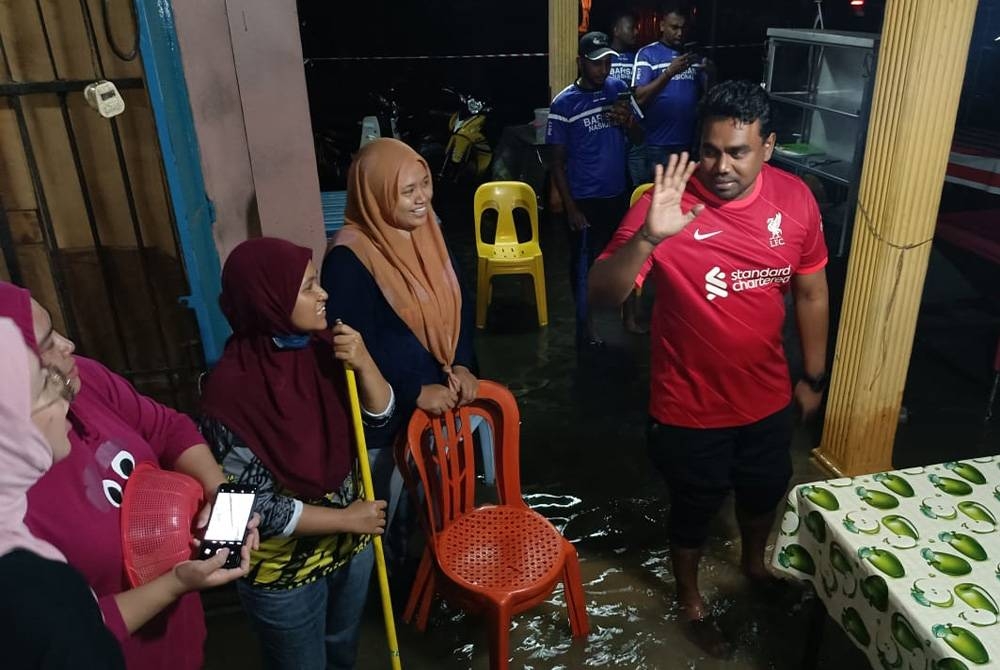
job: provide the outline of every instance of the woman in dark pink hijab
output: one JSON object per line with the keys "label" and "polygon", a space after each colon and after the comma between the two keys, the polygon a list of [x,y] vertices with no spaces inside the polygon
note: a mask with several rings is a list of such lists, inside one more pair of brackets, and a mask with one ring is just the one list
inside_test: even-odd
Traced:
{"label": "woman in dark pink hijab", "polygon": [[70,454],[50,468],[27,493],[28,507],[25,523],[33,535],[54,546],[84,577],[96,595],[106,625],[119,641],[128,668],[138,670],[195,670],[202,667],[205,632],[204,615],[197,591],[237,579],[248,571],[249,552],[245,547],[243,566],[229,570],[221,569],[225,555],[204,561],[183,561],[164,575],[134,589],[126,579],[122,550],[120,509],[124,490],[136,465],[145,462],[193,476],[202,483],[208,500],[213,500],[216,488],[225,478],[192,420],[138,393],[131,384],[96,361],[74,355],[74,344],[54,330],[49,314],[24,289],[0,281],[0,316],[14,320],[26,343],[46,366],[58,371],[75,397],[68,411]]}

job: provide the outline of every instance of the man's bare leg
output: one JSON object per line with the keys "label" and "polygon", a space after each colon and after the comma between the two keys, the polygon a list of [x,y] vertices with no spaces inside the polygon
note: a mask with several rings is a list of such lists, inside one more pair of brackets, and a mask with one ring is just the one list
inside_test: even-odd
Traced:
{"label": "man's bare leg", "polygon": [[768,540],[775,518],[774,510],[758,515],[752,515],[743,511],[737,505],[737,518],[740,529],[742,542],[741,561],[741,568],[744,575],[753,580],[764,582],[772,580],[773,576],[767,569],[764,562],[764,556]]}

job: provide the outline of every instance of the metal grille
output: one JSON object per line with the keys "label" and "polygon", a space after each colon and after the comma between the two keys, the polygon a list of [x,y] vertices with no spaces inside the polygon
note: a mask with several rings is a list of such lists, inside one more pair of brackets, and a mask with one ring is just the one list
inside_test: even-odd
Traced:
{"label": "metal grille", "polygon": [[[18,137],[20,146],[0,144],[4,164],[28,176],[29,187],[17,191],[17,176],[0,174],[0,245],[6,273],[13,282],[28,287],[36,298],[52,312],[54,323],[76,342],[80,354],[96,358],[129,379],[141,391],[179,409],[192,410],[196,400],[196,377],[204,367],[198,328],[192,313],[178,302],[188,290],[155,128],[142,77],[106,78],[108,51],[121,52],[107,41],[110,29],[105,15],[103,55],[89,0],[78,0],[83,24],[69,27],[63,15],[57,23],[50,14],[66,11],[43,7],[42,0],[28,0],[0,28],[0,115],[0,125],[9,124],[3,137]],[[120,117],[104,121],[83,102],[82,90],[93,80],[64,78],[60,70],[68,58],[89,58],[96,78],[113,80],[126,100],[126,112]],[[30,58],[47,59],[53,78],[45,81],[17,81],[12,63],[11,41],[40,28],[44,47],[31,50]],[[72,170],[60,165],[61,175],[72,174],[70,179],[53,179],[53,162],[65,162],[68,155]],[[66,35],[72,28],[77,45],[86,44],[86,54],[74,53]],[[107,123],[109,128],[93,132],[97,123]],[[50,205],[60,202],[57,214]]]}

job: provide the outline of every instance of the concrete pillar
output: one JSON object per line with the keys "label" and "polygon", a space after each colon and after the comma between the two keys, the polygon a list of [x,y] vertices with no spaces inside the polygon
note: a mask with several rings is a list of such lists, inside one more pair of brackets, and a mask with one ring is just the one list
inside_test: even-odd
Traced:
{"label": "concrete pillar", "polygon": [[548,9],[548,50],[549,94],[550,100],[560,91],[575,80],[577,75],[576,60],[579,36],[578,31],[578,0],[549,0]]}
{"label": "concrete pillar", "polygon": [[822,442],[813,456],[831,472],[847,476],[891,469],[893,445],[924,279],[931,247],[977,4],[976,0],[888,0],[885,17],[842,312]]}

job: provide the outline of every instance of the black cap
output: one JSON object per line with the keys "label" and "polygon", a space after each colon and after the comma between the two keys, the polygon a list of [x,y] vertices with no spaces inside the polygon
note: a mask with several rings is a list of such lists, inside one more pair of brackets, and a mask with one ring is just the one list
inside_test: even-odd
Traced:
{"label": "black cap", "polygon": [[610,48],[610,40],[607,34],[597,31],[587,33],[580,38],[579,44],[578,55],[582,56],[593,61],[599,60],[607,56],[616,56],[620,54]]}

